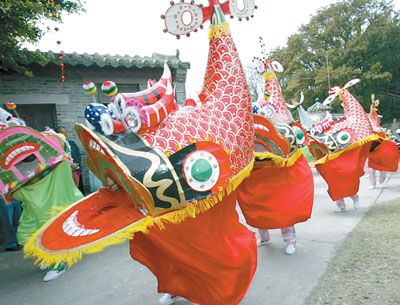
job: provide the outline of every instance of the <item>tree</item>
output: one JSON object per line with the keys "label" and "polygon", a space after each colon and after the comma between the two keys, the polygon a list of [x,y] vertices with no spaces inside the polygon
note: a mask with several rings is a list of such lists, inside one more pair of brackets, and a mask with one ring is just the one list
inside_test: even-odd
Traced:
{"label": "tree", "polygon": [[16,72],[31,75],[31,72],[22,64],[25,62],[34,61],[43,64],[49,59],[43,53],[39,52],[32,52],[21,48],[22,44],[27,42],[34,43],[40,39],[48,29],[41,28],[41,22],[47,19],[55,19],[61,22],[61,12],[72,13],[82,11],[82,6],[79,0],[1,0],[0,5],[0,23],[1,27],[0,36],[0,72]]}
{"label": "tree", "polygon": [[256,67],[254,63],[250,63],[245,66],[245,70],[248,86],[249,84],[249,89],[253,103],[257,100],[258,96],[257,88],[261,86],[263,89],[264,85],[264,81],[262,75],[258,72]]}
{"label": "tree", "polygon": [[[394,8],[392,1],[382,0],[351,0],[349,1],[341,1],[321,9],[313,16],[308,24],[301,26],[299,32],[293,35],[288,39],[287,46],[273,51],[273,57],[279,60],[285,68],[282,78],[285,80],[283,88],[285,96],[297,96],[300,91],[304,91],[306,98],[305,104],[310,106],[316,98],[323,100],[327,95],[328,88],[337,85],[341,86],[353,78],[358,78],[362,79],[362,85],[352,86],[351,91],[363,105],[365,109],[369,109],[371,92],[375,94],[382,101],[381,110],[385,121],[390,121],[395,117],[400,115],[400,15]],[[398,96],[397,105],[392,101]]]}

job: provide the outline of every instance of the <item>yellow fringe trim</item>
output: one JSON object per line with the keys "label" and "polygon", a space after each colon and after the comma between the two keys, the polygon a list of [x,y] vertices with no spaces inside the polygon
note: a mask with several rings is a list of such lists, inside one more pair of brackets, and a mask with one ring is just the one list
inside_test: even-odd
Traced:
{"label": "yellow fringe trim", "polygon": [[34,233],[24,246],[24,251],[25,257],[36,257],[35,264],[47,263],[47,265],[54,264],[58,265],[63,262],[70,266],[80,261],[84,254],[90,254],[103,251],[106,247],[122,243],[127,240],[132,239],[135,233],[140,232],[147,233],[150,227],[154,225],[153,219],[149,216],[148,216],[132,224],[111,235],[107,236],[100,240],[69,251],[46,251],[38,244],[41,235],[46,226]]}
{"label": "yellow fringe trim", "polygon": [[221,37],[230,35],[230,30],[228,22],[224,21],[226,22],[224,22],[220,24],[212,25],[210,26],[208,36],[209,40],[215,39],[217,38],[221,38]]}
{"label": "yellow fringe trim", "polygon": [[32,235],[25,245],[24,248],[25,257],[36,257],[35,264],[46,263],[47,265],[54,264],[58,265],[63,262],[70,266],[80,261],[84,254],[90,254],[103,251],[107,247],[113,245],[120,244],[128,240],[133,239],[135,233],[140,232],[147,234],[150,228],[156,225],[161,229],[165,228],[165,223],[178,224],[189,218],[194,218],[198,215],[206,211],[221,201],[226,196],[233,192],[239,186],[241,182],[251,174],[254,164],[254,158],[244,169],[233,177],[225,188],[220,190],[215,194],[200,200],[182,209],[159,216],[155,217],[148,216],[130,225],[111,235],[107,236],[102,239],[75,249],[71,249],[67,251],[47,251],[40,246],[40,236],[47,225],[44,226]]}
{"label": "yellow fringe trim", "polygon": [[256,162],[255,167],[258,168],[275,168],[290,167],[294,165],[301,156],[303,156],[303,153],[301,149],[297,149],[291,156],[287,158],[275,155],[275,154],[268,152],[269,153],[254,152],[255,158],[256,158]]}
{"label": "yellow fringe trim", "polygon": [[380,136],[376,135],[371,135],[369,136],[364,138],[358,141],[351,144],[345,148],[339,151],[332,153],[331,153],[320,159],[315,162],[314,165],[316,165],[323,164],[331,160],[333,160],[337,158],[346,152],[352,150],[365,144],[374,141],[382,139]]}

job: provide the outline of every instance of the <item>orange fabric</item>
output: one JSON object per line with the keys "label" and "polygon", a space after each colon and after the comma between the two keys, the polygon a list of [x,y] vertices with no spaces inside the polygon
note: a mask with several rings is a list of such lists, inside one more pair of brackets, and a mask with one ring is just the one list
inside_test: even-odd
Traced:
{"label": "orange fabric", "polygon": [[252,226],[263,229],[272,229],[289,227],[299,222],[303,222],[310,218],[313,204],[314,190],[313,176],[310,168],[304,156],[301,156],[292,167],[288,167],[255,169],[249,178],[248,178],[239,186],[238,193],[238,201],[247,223]]}
{"label": "orange fabric", "polygon": [[328,184],[328,193],[333,201],[352,196],[358,193],[360,181],[360,177],[364,175],[364,166],[370,150],[371,142],[367,143],[350,150],[346,151],[336,158],[331,160],[327,160],[325,163],[316,165],[317,170]]}
{"label": "orange fabric", "polygon": [[398,169],[398,165],[400,158],[400,154],[394,142],[389,140],[381,142],[377,148],[371,152],[370,152],[369,156],[368,167],[381,171],[396,172]]}
{"label": "orange fabric", "polygon": [[193,219],[189,219],[180,224],[167,224],[164,230],[153,228],[149,234],[137,233],[131,243],[131,256],[149,268],[158,279],[158,291],[184,297],[194,303],[202,305],[231,305],[238,304],[246,293],[254,275],[257,263],[257,251],[255,235],[240,223],[235,209],[236,199],[236,193],[233,193],[213,208]]}

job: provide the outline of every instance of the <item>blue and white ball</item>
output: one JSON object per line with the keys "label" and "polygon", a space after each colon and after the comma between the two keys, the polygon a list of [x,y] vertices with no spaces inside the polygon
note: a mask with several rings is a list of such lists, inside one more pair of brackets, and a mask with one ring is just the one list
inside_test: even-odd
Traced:
{"label": "blue and white ball", "polygon": [[85,115],[85,120],[86,124],[90,129],[94,130],[99,133],[106,135],[110,135],[114,133],[114,126],[113,121],[117,119],[113,112],[108,109],[107,107],[102,104],[98,103],[91,103],[86,107],[84,115]]}

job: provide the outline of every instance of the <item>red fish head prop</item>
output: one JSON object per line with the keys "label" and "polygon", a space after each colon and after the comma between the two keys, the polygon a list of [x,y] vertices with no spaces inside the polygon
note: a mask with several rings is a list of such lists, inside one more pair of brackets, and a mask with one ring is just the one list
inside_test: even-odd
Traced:
{"label": "red fish head prop", "polygon": [[[328,143],[324,143],[329,147],[333,148],[335,146],[335,150],[340,150],[353,143],[372,135],[373,131],[370,121],[362,106],[347,89],[361,81],[358,79],[350,80],[343,88],[335,87],[329,90],[330,96],[322,103],[325,105],[330,105],[338,96],[342,103],[344,110],[344,117],[340,120],[334,122],[326,132],[330,136],[320,135],[315,136],[324,139],[334,139]],[[336,140],[336,145],[331,144]]]}
{"label": "red fish head prop", "polygon": [[253,151],[254,129],[250,96],[244,72],[221,7],[215,3],[213,7],[209,36],[210,40],[210,50],[202,93],[204,99],[199,107],[176,107],[170,74],[164,75],[158,83],[143,91],[132,93],[120,93],[115,95],[112,102],[118,120],[125,120],[124,110],[129,107],[137,107],[147,111],[141,114],[148,120],[142,120],[141,128],[135,133],[128,124],[125,131],[117,134],[105,135],[80,124],[76,126],[77,133],[87,153],[89,169],[102,181],[104,188],[92,195],[85,198],[62,213],[38,232],[25,247],[25,251],[45,262],[55,263],[63,261],[71,264],[79,260],[84,253],[96,252],[109,245],[119,243],[132,238],[135,232],[147,232],[152,225],[168,222],[177,223],[211,208],[231,192],[250,174],[254,160]]}

